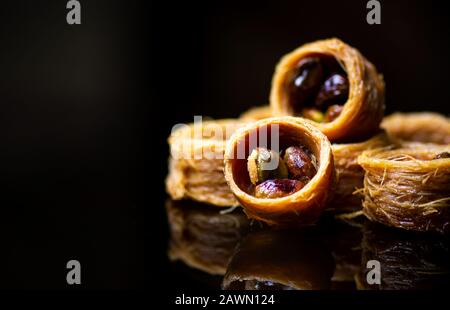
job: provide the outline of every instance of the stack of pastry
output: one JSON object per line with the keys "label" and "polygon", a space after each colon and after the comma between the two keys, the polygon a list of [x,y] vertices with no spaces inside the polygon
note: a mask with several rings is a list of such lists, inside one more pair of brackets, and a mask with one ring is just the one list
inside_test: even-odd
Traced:
{"label": "stack of pastry", "polygon": [[[174,200],[187,198],[222,207],[240,205],[248,217],[274,225],[312,225],[326,209],[337,213],[361,211],[371,220],[395,227],[424,231],[429,230],[443,232],[448,230],[450,195],[448,188],[450,184],[450,119],[435,113],[392,114],[383,120],[385,107],[385,85],[383,79],[374,66],[356,49],[337,39],[329,39],[303,45],[282,58],[275,69],[270,96],[270,105],[254,108],[242,114],[239,119],[204,122],[198,126],[210,132],[209,127],[232,123],[233,135],[216,139],[200,134],[200,140],[192,136],[195,124],[174,132],[169,139],[172,155],[166,189]],[[189,152],[179,151],[186,144],[195,145],[196,152],[212,145],[224,157],[191,159],[192,147]],[[184,156],[175,158],[176,153]]]}
{"label": "stack of pastry", "polygon": [[171,149],[171,155],[169,159],[169,174],[166,180],[166,189],[173,200],[190,199],[201,202],[207,203],[213,206],[225,207],[236,206],[237,202],[230,190],[223,176],[223,155],[227,139],[243,122],[237,120],[226,119],[215,121],[205,121],[182,126],[174,130],[169,138],[169,142]]}

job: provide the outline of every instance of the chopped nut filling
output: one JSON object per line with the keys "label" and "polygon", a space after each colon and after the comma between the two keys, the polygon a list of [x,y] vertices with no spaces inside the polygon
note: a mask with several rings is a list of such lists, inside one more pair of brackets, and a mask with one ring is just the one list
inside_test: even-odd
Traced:
{"label": "chopped nut filling", "polygon": [[292,76],[287,82],[287,91],[289,98],[289,103],[294,109],[295,113],[301,116],[312,120],[316,122],[331,122],[341,114],[343,107],[348,98],[349,92],[349,83],[347,75],[345,71],[333,57],[324,55],[308,57],[301,60],[297,66],[292,72]]}
{"label": "chopped nut filling", "polygon": [[279,153],[263,147],[259,147],[253,150],[247,160],[247,167],[251,183],[254,185],[254,195],[258,198],[278,198],[290,195],[300,190],[313,178],[317,171],[317,164],[314,156],[305,148],[297,146],[292,146],[286,149],[282,159]]}

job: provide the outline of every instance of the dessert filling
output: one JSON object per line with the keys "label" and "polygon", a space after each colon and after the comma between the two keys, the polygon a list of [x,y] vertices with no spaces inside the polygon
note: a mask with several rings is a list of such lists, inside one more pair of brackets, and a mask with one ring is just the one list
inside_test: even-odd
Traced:
{"label": "dessert filling", "polygon": [[273,150],[270,150],[264,147],[259,147],[254,149],[249,156],[247,160],[247,168],[251,184],[251,191],[256,198],[281,198],[292,194],[302,189],[315,175],[317,171],[317,162],[315,156],[305,146],[290,146],[279,153]]}
{"label": "dessert filling", "polygon": [[349,91],[349,83],[346,71],[343,67],[334,57],[326,55],[310,55],[312,56],[300,60],[296,67],[292,70],[290,75],[286,82],[288,100],[288,104],[292,107],[296,116],[304,117],[319,123],[325,123],[334,121],[342,112],[343,106],[348,99]]}

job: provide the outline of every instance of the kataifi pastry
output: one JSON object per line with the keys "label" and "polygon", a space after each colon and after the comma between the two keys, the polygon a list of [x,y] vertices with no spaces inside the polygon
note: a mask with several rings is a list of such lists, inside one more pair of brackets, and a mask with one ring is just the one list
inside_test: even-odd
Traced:
{"label": "kataifi pastry", "polygon": [[410,149],[404,148],[388,150],[375,150],[363,152],[358,159],[358,163],[365,169],[363,213],[371,220],[387,225],[408,230],[423,231],[433,231],[441,233],[449,233],[450,227],[450,146],[432,147],[426,145],[422,148]]}
{"label": "kataifi pastry", "polygon": [[257,121],[263,119],[268,118],[273,116],[272,110],[270,106],[266,105],[267,106],[260,106],[254,107],[246,111],[240,115],[240,120],[247,122],[253,121]]}
{"label": "kataifi pastry", "polygon": [[383,130],[380,133],[365,141],[353,143],[336,143],[332,144],[332,148],[337,179],[336,189],[331,203],[327,210],[331,210],[337,213],[352,212],[361,209],[363,195],[359,192],[363,187],[364,171],[357,161],[358,157],[363,152],[367,150],[377,149],[389,146],[391,142],[389,138]]}
{"label": "kataifi pastry", "polygon": [[377,132],[384,113],[385,89],[383,78],[372,64],[356,49],[335,38],[305,44],[283,57],[276,67],[272,82],[270,102],[274,115],[281,115],[300,116],[313,120],[323,133],[333,142],[351,142],[371,137]]}
{"label": "kataifi pastry", "polygon": [[227,140],[235,130],[244,125],[243,121],[228,119],[214,121],[204,121],[194,124],[184,125],[173,131],[168,140],[170,146],[171,154],[169,161],[169,173],[166,179],[166,189],[172,199],[176,200],[185,199],[190,199],[201,202],[220,207],[238,206],[238,203],[231,192],[224,177],[223,172],[224,167],[223,156]]}
{"label": "kataifi pastry", "polygon": [[304,119],[292,117],[279,117],[265,119],[250,124],[236,131],[227,143],[225,154],[225,177],[232,192],[243,207],[249,217],[271,224],[279,224],[306,225],[314,223],[318,218],[332,195],[335,178],[335,173],[330,141],[312,123]]}
{"label": "kataifi pastry", "polygon": [[413,142],[432,143],[446,145],[450,145],[450,119],[440,114],[432,112],[426,112],[404,113],[397,112],[384,118],[381,125],[391,136],[408,142]]}

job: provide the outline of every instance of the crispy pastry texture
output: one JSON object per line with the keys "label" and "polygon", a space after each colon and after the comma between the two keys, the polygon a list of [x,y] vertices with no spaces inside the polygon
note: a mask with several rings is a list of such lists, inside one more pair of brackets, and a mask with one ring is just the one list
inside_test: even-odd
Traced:
{"label": "crispy pastry texture", "polygon": [[431,112],[419,112],[415,113],[394,113],[384,118],[381,126],[392,136],[405,141],[441,144],[446,145],[450,144],[450,119],[440,114]]}
{"label": "crispy pastry texture", "polygon": [[359,164],[365,169],[363,213],[371,220],[391,226],[409,230],[424,231],[435,231],[446,234],[450,228],[449,222],[450,218],[449,208],[450,204],[450,158],[432,159],[438,154],[449,151],[450,147],[443,147],[424,145],[423,148],[366,151],[358,159]]}
{"label": "crispy pastry texture", "polygon": [[351,212],[361,209],[361,204],[363,195],[357,191],[363,188],[364,171],[357,161],[359,155],[361,155],[363,151],[386,147],[392,143],[384,131],[367,140],[359,143],[337,144],[332,144],[332,149],[334,157],[334,162],[336,170],[337,180],[336,188],[333,199],[328,209],[338,213],[343,212]]}
{"label": "crispy pastry texture", "polygon": [[278,64],[273,77],[270,98],[270,102],[274,115],[294,115],[294,110],[289,104],[286,89],[286,82],[291,70],[295,68],[301,59],[313,55],[321,54],[333,56],[343,67],[347,74],[349,82],[349,95],[342,112],[334,121],[327,123],[315,123],[332,142],[341,141],[350,141],[357,139],[370,137],[377,132],[384,113],[384,101],[385,85],[382,77],[371,63],[356,49],[351,47],[338,39],[334,38],[306,44],[284,56]]}
{"label": "crispy pastry texture", "polygon": [[166,189],[172,199],[176,200],[185,199],[190,199],[221,207],[237,206],[238,204],[230,190],[225,180],[223,173],[224,166],[223,158],[226,142],[230,135],[244,123],[238,120],[224,119],[226,120],[209,121],[205,121],[201,123],[187,125],[176,130],[172,133],[168,140],[171,151],[171,156],[169,159],[169,173],[166,179]]}
{"label": "crispy pastry texture", "polygon": [[218,210],[209,208],[194,202],[180,201],[176,202],[169,199],[166,203],[166,208],[171,235],[170,245],[168,255],[171,260],[180,260],[192,268],[214,275],[221,275],[225,274],[228,262],[238,242],[248,229],[249,224],[246,216],[240,210],[236,210],[232,213],[220,214]]}
{"label": "crispy pastry texture", "polygon": [[[300,118],[290,117],[279,117],[277,118],[270,118],[251,123],[235,132],[227,143],[225,154],[225,177],[233,193],[241,204],[249,217],[271,224],[307,225],[315,222],[328,202],[333,191],[335,176],[333,157],[330,142],[311,122]],[[280,149],[294,145],[304,145],[310,150],[317,160],[317,173],[302,189],[288,196],[272,199],[258,198],[248,192],[250,181],[247,169],[247,158],[254,148],[262,146],[270,148],[271,141],[267,140],[266,146],[261,144],[261,138],[257,145],[251,145],[249,137],[257,136],[265,132],[272,132],[272,128],[278,128],[278,134],[274,139],[279,138]],[[238,154],[243,150],[244,154]]]}
{"label": "crispy pastry texture", "polygon": [[273,115],[271,108],[269,105],[265,105],[267,106],[262,106],[254,107],[248,110],[240,115],[240,119],[243,121],[248,121],[246,122],[252,121],[256,121],[267,118],[272,117]]}
{"label": "crispy pastry texture", "polygon": [[250,233],[240,243],[228,266],[222,285],[224,289],[237,290],[248,290],[265,289],[261,286],[267,285],[266,289],[290,290],[306,290],[329,289],[334,267],[334,263],[331,254],[312,231],[286,231],[280,230],[274,231],[266,230]]}

